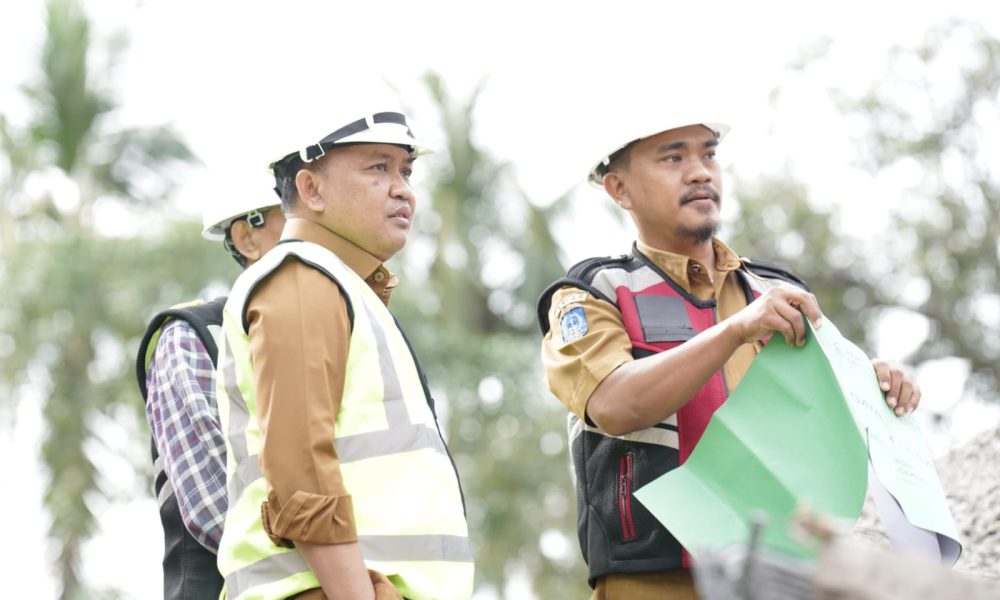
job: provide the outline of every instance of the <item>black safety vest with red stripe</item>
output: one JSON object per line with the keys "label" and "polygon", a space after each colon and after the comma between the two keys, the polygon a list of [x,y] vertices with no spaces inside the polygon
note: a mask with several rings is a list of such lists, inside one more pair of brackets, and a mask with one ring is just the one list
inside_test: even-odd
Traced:
{"label": "black safety vest with red stripe", "polygon": [[[696,445],[716,409],[728,398],[729,387],[721,369],[676,413],[652,427],[620,436],[610,436],[594,424],[569,415],[569,434],[576,477],[579,539],[592,587],[599,577],[612,573],[633,573],[671,570],[687,566],[681,545],[633,496],[633,492],[683,463]],[[550,327],[548,315],[553,293],[565,286],[576,287],[614,305],[620,311],[632,345],[632,355],[637,359],[674,348],[720,321],[715,300],[704,301],[692,296],[634,247],[630,255],[585,260],[571,268],[566,276],[545,289],[538,303],[538,319],[544,335]],[[777,266],[741,258],[742,265],[736,272],[748,303],[782,281],[807,289],[806,283]]]}

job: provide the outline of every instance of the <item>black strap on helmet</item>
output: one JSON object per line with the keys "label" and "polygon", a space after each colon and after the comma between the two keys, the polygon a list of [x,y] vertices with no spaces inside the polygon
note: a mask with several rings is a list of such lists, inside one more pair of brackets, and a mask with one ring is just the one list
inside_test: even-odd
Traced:
{"label": "black strap on helmet", "polygon": [[[296,159],[304,163],[310,163],[324,156],[327,150],[343,139],[364,131],[370,128],[368,118],[362,118],[346,125],[329,134],[316,143],[289,154],[271,164],[270,167],[276,178],[281,178]],[[407,134],[410,138],[414,137],[406,121],[405,115],[395,112],[382,112],[371,115],[371,122],[375,124],[382,123],[395,123],[407,127]]]}

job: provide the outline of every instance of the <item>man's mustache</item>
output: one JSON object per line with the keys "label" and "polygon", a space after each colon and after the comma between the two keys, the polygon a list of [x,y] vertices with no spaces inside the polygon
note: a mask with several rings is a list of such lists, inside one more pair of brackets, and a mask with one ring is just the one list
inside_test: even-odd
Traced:
{"label": "man's mustache", "polygon": [[680,204],[682,205],[697,199],[708,197],[717,204],[720,202],[720,197],[717,191],[710,185],[705,185],[692,188],[680,196]]}

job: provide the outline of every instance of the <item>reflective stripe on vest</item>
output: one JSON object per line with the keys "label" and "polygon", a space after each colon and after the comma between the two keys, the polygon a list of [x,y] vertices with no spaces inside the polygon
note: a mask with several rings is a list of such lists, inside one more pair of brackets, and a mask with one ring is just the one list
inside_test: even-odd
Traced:
{"label": "reflective stripe on vest", "polygon": [[404,596],[415,600],[426,598],[470,598],[472,591],[473,562],[457,477],[424,394],[416,364],[390,313],[368,285],[336,256],[320,246],[306,242],[282,242],[236,281],[224,313],[225,340],[220,354],[218,386],[220,411],[227,440],[228,491],[231,502],[219,553],[219,568],[225,577],[228,598],[284,598],[319,585],[297,550],[276,547],[264,532],[259,509],[269,490],[260,472],[259,459],[260,435],[244,319],[247,301],[256,286],[290,256],[324,273],[340,286],[353,317],[341,408],[335,424],[335,443],[345,486],[351,495],[359,542],[367,566],[388,576]]}
{"label": "reflective stripe on vest", "polygon": [[[639,573],[672,570],[687,566],[681,544],[638,502],[633,502],[633,491],[677,467],[700,436],[699,425],[706,422],[728,394],[721,368],[682,409],[654,426],[615,437],[597,427],[588,425],[570,412],[568,426],[577,485],[578,534],[591,585],[610,573]],[[543,333],[547,333],[552,322],[552,294],[566,286],[575,287],[617,307],[636,359],[679,346],[718,321],[715,303],[694,298],[634,247],[632,254],[588,259],[573,266],[564,278],[552,283],[539,298],[537,314]],[[742,268],[736,273],[746,301],[751,301],[779,281],[761,278]],[[779,269],[768,269],[777,277],[788,275],[789,282],[795,278]],[[690,419],[686,409],[697,405],[700,410]]]}
{"label": "reflective stripe on vest", "polygon": [[164,479],[164,483],[160,486],[159,490],[154,489],[154,493],[157,497],[158,507],[162,507],[171,496],[174,495],[174,490],[169,480],[165,475],[165,470],[164,461],[162,456],[157,456],[153,463],[154,477],[154,481],[163,475]]}

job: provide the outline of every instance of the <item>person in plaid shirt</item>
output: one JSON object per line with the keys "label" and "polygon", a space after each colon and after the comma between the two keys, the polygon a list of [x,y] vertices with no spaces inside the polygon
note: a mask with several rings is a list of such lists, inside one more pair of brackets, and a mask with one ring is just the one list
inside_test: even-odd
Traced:
{"label": "person in plaid shirt", "polygon": [[[228,503],[226,491],[226,451],[216,403],[214,370],[218,351],[213,330],[219,331],[225,297],[206,303],[197,301],[165,310],[153,318],[140,345],[137,360],[138,383],[146,402],[147,419],[151,430],[157,496],[165,536],[164,571],[164,599],[217,599],[223,583],[215,559]],[[276,197],[272,203],[261,204],[268,187],[265,183],[255,192],[233,196],[230,201],[211,204],[205,211],[203,238],[222,241],[227,251],[246,269],[277,244],[285,220]]]}

